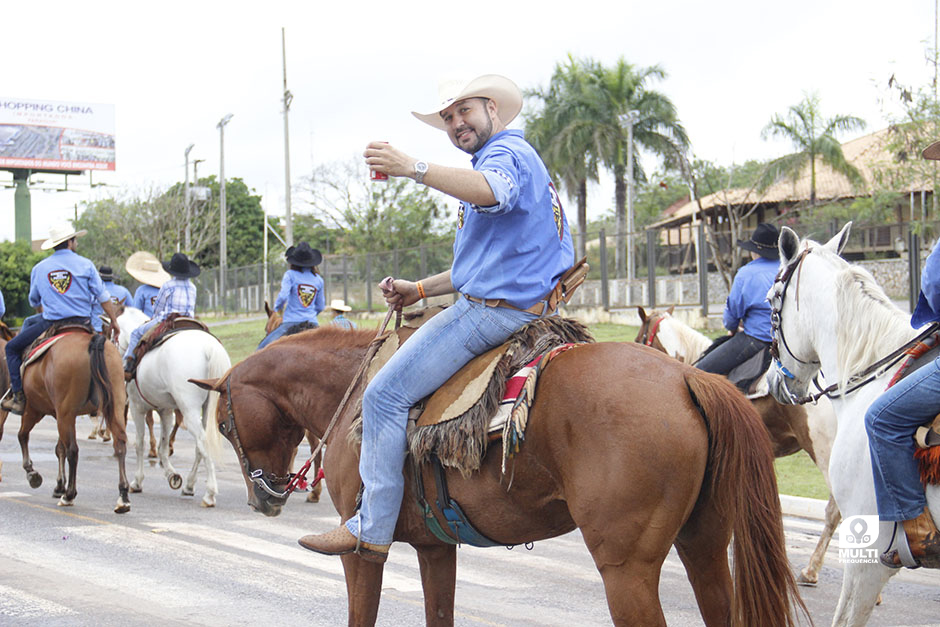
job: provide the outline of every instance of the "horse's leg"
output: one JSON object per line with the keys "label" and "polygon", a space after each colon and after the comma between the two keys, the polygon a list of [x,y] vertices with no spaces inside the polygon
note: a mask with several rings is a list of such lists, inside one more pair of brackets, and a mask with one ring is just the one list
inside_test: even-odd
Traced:
{"label": "horse's leg", "polygon": [[[4,410],[0,409],[0,440],[2,440],[4,426],[8,416],[8,412]],[[0,459],[0,481],[2,481],[2,467],[3,463]]]}
{"label": "horse's leg", "polygon": [[142,483],[144,479],[144,442],[147,428],[149,427],[151,440],[150,444],[151,450],[151,454],[147,457],[156,457],[153,429],[153,411],[143,412],[140,407],[133,403],[129,403],[129,407],[133,408],[132,415],[135,424],[136,436],[135,441],[136,459],[137,465],[134,478],[130,485],[130,491],[133,493],[138,493],[142,491]]}
{"label": "horse's leg", "polygon": [[202,507],[215,507],[218,490],[216,471],[213,460],[208,453],[206,441],[206,433],[202,423],[202,406],[200,405],[194,410],[189,410],[184,415],[184,424],[193,436],[196,443],[196,451],[194,463],[190,474],[187,479],[183,494],[193,495],[197,471],[200,461],[204,459],[207,474],[206,485],[206,492],[201,502]]}
{"label": "horse's leg", "polygon": [[111,431],[103,412],[99,411],[97,414],[98,426],[98,430],[103,442],[109,442],[111,439]]}
{"label": "horse's leg", "polygon": [[454,625],[454,605],[456,574],[456,545],[435,545],[416,547],[419,562],[425,606],[426,625]]}
{"label": "horse's leg", "polygon": [[146,424],[149,429],[149,433],[150,449],[148,454],[148,458],[155,459],[158,457],[156,439],[154,432],[154,416],[152,410],[148,410],[146,414]]}
{"label": "horse's leg", "polygon": [[[308,494],[306,498],[307,502],[315,503],[319,502],[320,496],[322,492],[322,482],[316,485]],[[320,441],[311,432],[307,431],[306,436],[310,449],[311,455]],[[322,461],[322,450],[314,459],[312,466],[312,477],[318,474]]]}
{"label": "horse's leg", "polygon": [[159,410],[159,414],[161,421],[161,433],[160,444],[158,453],[159,455],[160,463],[164,470],[164,474],[171,488],[175,490],[180,489],[182,482],[182,478],[172,465],[169,459],[168,451],[169,447],[170,420],[174,415],[171,410]]}
{"label": "horse's leg", "polygon": [[864,564],[847,562],[844,569],[842,588],[839,601],[832,623],[833,627],[846,627],[860,625],[865,625],[868,621],[884,586],[888,580],[896,571],[878,564],[868,563]]}
{"label": "horse's leg", "polygon": [[833,497],[830,495],[825,511],[825,525],[807,566],[801,570],[797,580],[799,584],[814,585],[818,582],[818,574],[820,570],[833,534],[841,519],[841,513]]}
{"label": "horse's leg", "polygon": [[29,434],[42,417],[38,412],[32,409],[28,402],[22,415],[20,429],[18,433],[18,440],[20,444],[23,462],[22,463],[23,467],[26,472],[28,482],[31,488],[35,489],[41,486],[42,482],[42,477],[38,472],[34,470],[32,461],[30,457],[28,448]]}
{"label": "horse's leg", "polygon": [[[113,512],[120,514],[129,512],[131,507],[128,494],[129,488],[125,465],[126,457],[126,420],[123,407],[120,414],[115,416],[111,422],[115,428],[108,430],[113,432],[113,446],[114,455],[117,459],[119,472],[119,497]],[[141,446],[138,450],[137,456],[142,466],[142,429],[139,438]],[[115,415],[119,409],[114,408]]]}
{"label": "horse's leg", "polygon": [[97,414],[90,414],[86,416],[92,421],[93,427],[87,438],[93,440],[97,438],[99,431],[100,424],[98,418]]}
{"label": "horse's leg", "polygon": [[348,625],[356,627],[374,625],[376,621],[380,598],[384,564],[379,564],[367,561],[354,554],[348,554],[341,556],[344,569],[347,589],[348,613]]}
{"label": "horse's leg", "polygon": [[169,444],[169,455],[172,456],[174,452],[174,445],[175,439],[179,426],[184,423],[183,413],[178,409],[175,412],[175,422],[170,435]]}
{"label": "horse's leg", "polygon": [[61,406],[56,411],[56,421],[60,443],[64,448],[64,456],[68,463],[68,476],[65,493],[60,497],[57,506],[72,506],[77,493],[77,481],[78,447],[75,429],[76,414]]}
{"label": "horse's leg", "polygon": [[703,500],[697,504],[690,517],[676,538],[675,546],[685,568],[704,622],[708,626],[729,624],[733,597],[733,584],[728,561],[728,546],[731,536],[731,521],[723,517],[713,502]]}
{"label": "horse's leg", "polygon": [[57,480],[52,494],[53,498],[60,498],[65,494],[66,488],[66,455],[65,444],[60,437],[56,442],[55,450],[57,461]]}

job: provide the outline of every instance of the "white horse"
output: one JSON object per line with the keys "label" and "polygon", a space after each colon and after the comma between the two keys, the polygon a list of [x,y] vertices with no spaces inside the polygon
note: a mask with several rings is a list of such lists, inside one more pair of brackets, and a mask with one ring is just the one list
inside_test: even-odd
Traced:
{"label": "white horse", "polygon": [[[801,401],[815,390],[809,386],[820,370],[841,386],[832,399],[838,424],[829,464],[830,488],[844,517],[878,514],[868,440],[864,419],[867,408],[883,391],[900,366],[895,364],[861,387],[845,387],[848,379],[905,344],[919,333],[910,327],[910,316],[896,307],[865,269],[849,264],[838,256],[847,241],[851,223],[824,245],[810,240],[801,241],[792,230],[783,227],[779,241],[781,269],[792,269],[771,288],[770,295],[781,317],[775,333],[780,355],[768,376],[771,392],[782,402]],[[896,570],[883,566],[875,559],[870,562],[849,560],[845,563],[842,590],[832,625],[861,625],[867,622],[881,590]],[[886,548],[895,524],[882,522],[874,548],[880,553]],[[927,490],[928,505],[935,520],[940,514],[940,488],[931,485]]]}
{"label": "white horse", "polygon": [[[207,392],[188,381],[192,378],[204,379],[222,377],[231,366],[230,358],[221,343],[209,333],[194,329],[180,331],[156,348],[149,351],[138,364],[136,378],[126,385],[130,412],[136,426],[137,471],[130,485],[131,492],[140,492],[143,479],[144,460],[146,456],[144,445],[146,427],[145,414],[155,409],[161,418],[161,439],[158,451],[160,463],[171,488],[180,489],[183,480],[169,460],[169,435],[174,424],[176,408],[182,413],[184,427],[193,435],[196,445],[195,460],[182,491],[182,495],[193,496],[197,471],[200,461],[204,459],[207,473],[206,491],[201,504],[205,507],[214,507],[218,490],[214,460],[220,457],[221,439],[212,419],[210,428],[206,429],[206,416],[215,416],[218,394]],[[127,308],[119,318],[121,350],[125,351],[131,331],[147,321],[147,317],[137,308]]]}
{"label": "white horse", "polygon": [[[770,433],[776,457],[782,457],[805,449],[820,470],[828,487],[830,453],[836,433],[836,417],[831,403],[824,396],[817,404],[802,406],[781,405],[768,395],[766,383],[762,381],[757,387],[758,391],[751,399]],[[673,316],[674,309],[645,311],[642,307],[637,307],[641,325],[635,341],[656,348],[685,363],[694,363],[712,343],[711,339]],[[801,584],[815,584],[833,534],[842,517],[834,500],[830,495],[826,508],[826,522],[808,565],[801,570],[798,580]]]}

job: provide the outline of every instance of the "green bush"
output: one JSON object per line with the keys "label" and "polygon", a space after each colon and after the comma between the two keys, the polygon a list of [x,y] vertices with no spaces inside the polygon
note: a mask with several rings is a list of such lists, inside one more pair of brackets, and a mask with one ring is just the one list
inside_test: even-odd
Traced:
{"label": "green bush", "polygon": [[33,310],[28,301],[28,296],[30,284],[30,274],[33,266],[49,254],[48,252],[33,252],[27,242],[7,242],[0,242],[0,284],[6,308],[5,318],[11,323],[14,317],[20,318],[32,314]]}

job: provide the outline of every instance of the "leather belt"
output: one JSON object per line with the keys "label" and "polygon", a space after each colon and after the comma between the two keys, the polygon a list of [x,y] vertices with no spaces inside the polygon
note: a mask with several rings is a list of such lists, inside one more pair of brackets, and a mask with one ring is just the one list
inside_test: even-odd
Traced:
{"label": "leather belt", "polygon": [[552,312],[550,308],[546,312],[547,302],[543,299],[526,309],[519,308],[509,303],[504,299],[483,299],[464,294],[464,297],[473,302],[481,304],[488,307],[501,307],[508,308],[519,311],[523,311],[538,316],[542,316],[544,310],[546,315]]}

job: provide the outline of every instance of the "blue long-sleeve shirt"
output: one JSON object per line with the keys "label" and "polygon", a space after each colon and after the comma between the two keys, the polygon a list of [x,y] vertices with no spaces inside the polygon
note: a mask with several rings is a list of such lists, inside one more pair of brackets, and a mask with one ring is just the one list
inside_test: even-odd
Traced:
{"label": "blue long-sleeve shirt", "polygon": [[283,274],[281,289],[275,301],[275,309],[279,310],[283,307],[283,323],[290,325],[306,321],[317,323],[317,316],[325,307],[324,283],[321,276],[313,273],[310,269],[299,270],[289,269]]}
{"label": "blue long-sleeve shirt", "polygon": [[911,324],[913,328],[918,328],[929,322],[940,321],[940,239],[926,260],[921,277],[921,290],[917,304],[912,315]]}
{"label": "blue long-sleeve shirt", "polygon": [[780,263],[776,261],[760,257],[739,269],[734,279],[726,304],[723,316],[724,327],[731,331],[736,331],[740,324],[744,333],[754,338],[767,342],[772,342],[772,333],[770,317],[771,308],[766,295],[773,284]]}

